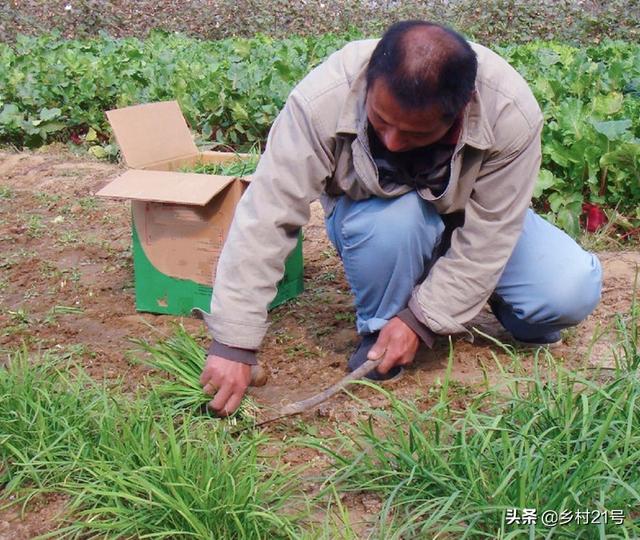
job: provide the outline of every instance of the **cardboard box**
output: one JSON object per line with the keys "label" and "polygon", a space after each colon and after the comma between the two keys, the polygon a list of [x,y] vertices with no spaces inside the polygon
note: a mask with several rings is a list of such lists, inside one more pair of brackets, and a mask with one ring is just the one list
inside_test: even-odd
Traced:
{"label": "cardboard box", "polygon": [[[140,105],[109,111],[107,116],[126,162],[130,169],[98,192],[97,196],[132,200],[132,235],[136,307],[138,311],[179,315],[189,314],[192,308],[197,307],[208,312],[218,258],[228,233],[235,208],[251,178],[247,178],[178,172],[183,168],[202,163],[220,163],[233,161],[246,156],[224,152],[199,152],[177,103],[173,101]],[[300,234],[297,246],[287,259],[284,274],[270,309],[299,294],[303,288],[302,238]]]}

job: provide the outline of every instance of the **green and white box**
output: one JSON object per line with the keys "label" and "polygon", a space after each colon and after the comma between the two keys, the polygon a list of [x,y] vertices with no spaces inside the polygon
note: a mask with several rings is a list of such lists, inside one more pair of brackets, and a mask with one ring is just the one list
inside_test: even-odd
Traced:
{"label": "green and white box", "polygon": [[[97,196],[132,200],[132,234],[136,307],[138,311],[186,316],[195,306],[208,312],[218,258],[227,236],[235,208],[251,178],[180,172],[183,168],[212,163],[225,163],[249,157],[227,152],[198,151],[176,101],[140,105],[109,111],[107,115],[129,170],[99,191]],[[302,235],[286,261],[284,274],[270,309],[302,293],[303,288]]]}

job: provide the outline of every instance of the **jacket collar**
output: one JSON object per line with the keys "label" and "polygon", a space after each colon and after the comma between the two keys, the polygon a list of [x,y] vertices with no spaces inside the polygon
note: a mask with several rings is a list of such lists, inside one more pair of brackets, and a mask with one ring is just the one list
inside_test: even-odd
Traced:
{"label": "jacket collar", "polygon": [[481,150],[485,150],[491,147],[495,142],[495,137],[487,116],[485,107],[476,86],[471,99],[465,110],[461,138],[461,142]]}
{"label": "jacket collar", "polygon": [[[345,135],[356,135],[366,133],[367,121],[365,106],[366,90],[366,63],[352,83],[349,92],[341,110],[337,126],[337,133]],[[476,87],[471,100],[464,110],[463,122],[459,145],[468,145],[483,150],[490,148],[495,143],[495,138],[479,93]]]}
{"label": "jacket collar", "polygon": [[340,111],[337,127],[337,134],[347,134],[356,135],[366,119],[365,103],[366,93],[366,74],[367,62],[352,82],[349,91]]}

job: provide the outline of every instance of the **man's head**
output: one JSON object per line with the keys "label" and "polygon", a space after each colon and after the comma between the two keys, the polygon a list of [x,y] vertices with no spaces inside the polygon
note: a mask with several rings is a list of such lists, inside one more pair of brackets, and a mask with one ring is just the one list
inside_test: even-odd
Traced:
{"label": "man's head", "polygon": [[475,53],[464,38],[452,30],[432,23],[421,21],[406,21],[391,25],[374,50],[367,69],[367,96],[366,105],[369,122],[384,145],[391,151],[405,151],[431,144],[445,135],[472,96],[477,72],[477,61]]}

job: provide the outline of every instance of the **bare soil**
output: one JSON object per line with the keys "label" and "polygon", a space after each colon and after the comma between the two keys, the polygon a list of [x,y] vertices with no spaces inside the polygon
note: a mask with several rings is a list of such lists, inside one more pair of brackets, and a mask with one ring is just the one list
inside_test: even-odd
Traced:
{"label": "bare soil", "polygon": [[[0,343],[1,363],[15,349],[24,345],[32,350],[52,350],[76,359],[96,378],[123,379],[132,389],[145,384],[149,370],[133,360],[131,338],[144,338],[155,341],[172,333],[172,325],[179,321],[206,345],[208,339],[199,320],[135,312],[130,237],[130,213],[128,203],[97,199],[92,194],[125,170],[120,166],[74,156],[63,146],[53,146],[33,153],[0,151]],[[312,217],[304,232],[305,291],[300,297],[276,309],[259,359],[269,373],[268,385],[250,391],[265,410],[315,394],[343,376],[347,356],[357,343],[352,298],[339,261],[324,232],[322,209],[314,202]],[[580,326],[565,332],[562,345],[552,353],[572,368],[610,367],[613,363],[611,326],[616,314],[629,311],[640,253],[631,250],[598,253],[605,270],[603,299],[596,311]],[[492,383],[500,380],[495,358],[509,368],[510,358],[499,346],[480,336],[472,343],[456,340],[451,387],[460,408],[483,381],[485,372]],[[429,405],[445,376],[450,344],[444,338],[433,350],[422,350],[402,379],[388,386],[398,397]],[[23,512],[13,507],[0,512],[0,539],[27,539],[55,528],[55,519],[64,505],[64,498],[56,496],[34,500]],[[330,434],[339,423],[356,421],[364,415],[362,407],[343,393],[302,418],[320,432]],[[379,502],[366,497],[349,496],[346,504],[363,523],[376,514]],[[485,333],[508,343],[509,338],[487,308],[471,323]],[[325,461],[313,450],[296,450],[284,458],[292,463],[313,463],[320,471]],[[274,424],[267,429],[280,438],[297,428],[295,419]],[[354,392],[374,406],[384,405],[383,396],[361,387]],[[525,365],[532,363],[533,353],[523,353]],[[602,337],[594,344],[593,336],[602,333]]]}

